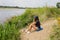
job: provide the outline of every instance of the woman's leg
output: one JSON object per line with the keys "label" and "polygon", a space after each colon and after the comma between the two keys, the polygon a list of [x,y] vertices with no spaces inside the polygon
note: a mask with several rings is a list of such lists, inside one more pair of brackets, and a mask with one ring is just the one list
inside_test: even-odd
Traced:
{"label": "woman's leg", "polygon": [[37,29],[36,25],[33,25],[32,29],[33,27],[33,31],[37,30]]}
{"label": "woman's leg", "polygon": [[28,31],[31,31],[32,27],[35,31],[37,29],[35,25],[30,25],[28,29]]}
{"label": "woman's leg", "polygon": [[28,28],[28,31],[31,31],[32,27],[31,23]]}

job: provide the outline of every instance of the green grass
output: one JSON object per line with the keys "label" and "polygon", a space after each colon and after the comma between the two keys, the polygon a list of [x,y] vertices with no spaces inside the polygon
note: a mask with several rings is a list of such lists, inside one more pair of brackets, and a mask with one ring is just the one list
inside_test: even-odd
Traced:
{"label": "green grass", "polygon": [[57,22],[53,27],[53,31],[50,36],[50,39],[53,40],[60,40],[60,17],[58,17],[56,18]]}
{"label": "green grass", "polygon": [[[57,8],[51,8],[46,7],[42,8],[32,9],[26,9],[26,11],[24,12],[25,13],[19,16],[15,16],[9,19],[2,25],[0,25],[0,40],[20,40],[20,35],[19,30],[25,27],[33,21],[33,16],[36,15],[38,16],[41,22],[42,22],[49,19],[50,18],[58,18],[56,17],[60,15],[60,11],[59,13],[60,10]],[[52,39],[52,38],[51,37],[51,39]]]}
{"label": "green grass", "polygon": [[60,26],[58,25],[54,25],[53,27],[54,31],[52,32],[51,37],[50,35],[51,40],[60,40]]}
{"label": "green grass", "polygon": [[5,26],[0,25],[0,40],[16,40],[20,39],[19,36],[20,34],[16,28],[14,24],[13,25],[5,24],[3,25]]}

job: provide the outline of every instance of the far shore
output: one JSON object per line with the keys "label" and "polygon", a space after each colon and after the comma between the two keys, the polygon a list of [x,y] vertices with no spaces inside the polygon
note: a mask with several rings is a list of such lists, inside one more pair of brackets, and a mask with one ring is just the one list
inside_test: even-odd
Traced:
{"label": "far shore", "polygon": [[0,8],[9,8],[20,9],[36,9],[41,7],[18,7],[14,6],[16,7],[12,6],[0,6]]}

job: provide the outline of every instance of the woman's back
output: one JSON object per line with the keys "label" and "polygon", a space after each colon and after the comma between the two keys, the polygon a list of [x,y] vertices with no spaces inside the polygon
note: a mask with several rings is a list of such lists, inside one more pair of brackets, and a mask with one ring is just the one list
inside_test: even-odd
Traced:
{"label": "woman's back", "polygon": [[38,21],[36,21],[36,25],[35,23],[36,27],[40,27],[40,22]]}

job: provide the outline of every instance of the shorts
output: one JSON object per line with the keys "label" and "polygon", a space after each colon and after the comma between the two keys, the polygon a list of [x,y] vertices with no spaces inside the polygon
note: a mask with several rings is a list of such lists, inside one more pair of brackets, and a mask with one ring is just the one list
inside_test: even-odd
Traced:
{"label": "shorts", "polygon": [[42,29],[40,25],[39,28],[38,26],[36,31],[39,31],[43,29],[43,27]]}

